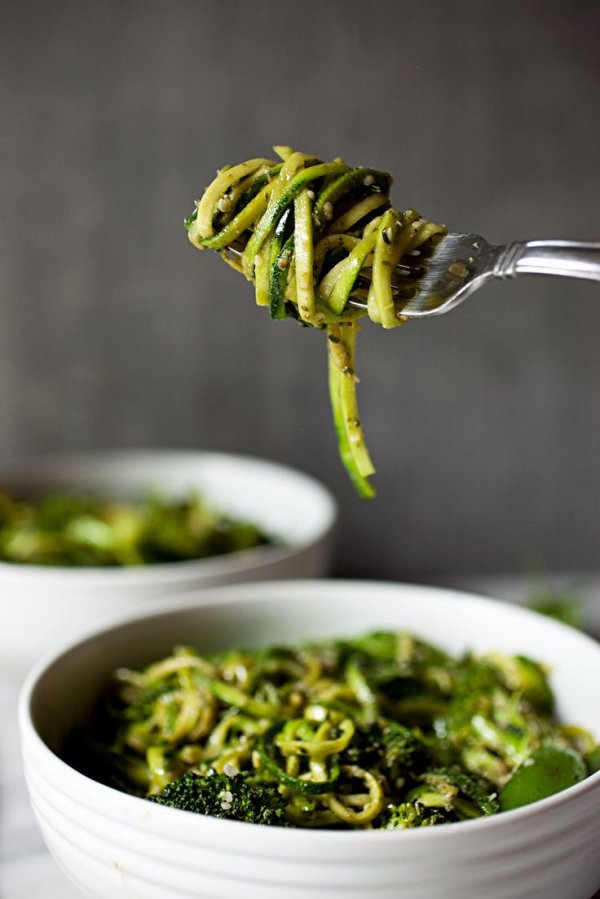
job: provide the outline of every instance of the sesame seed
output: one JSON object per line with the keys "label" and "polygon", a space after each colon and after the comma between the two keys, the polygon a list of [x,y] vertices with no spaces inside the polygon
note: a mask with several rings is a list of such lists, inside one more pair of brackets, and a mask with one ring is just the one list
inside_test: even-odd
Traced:
{"label": "sesame seed", "polygon": [[312,190],[307,190],[307,195],[310,200],[314,200],[315,198],[315,192]]}
{"label": "sesame seed", "polygon": [[221,802],[221,809],[225,811],[227,811],[231,809],[231,803],[229,802],[225,801]]}
{"label": "sesame seed", "polygon": [[370,186],[374,184],[375,179],[373,175],[369,174],[364,177],[363,182],[364,186]]}
{"label": "sesame seed", "polygon": [[224,794],[223,798],[225,802],[231,803],[233,800],[233,796],[231,792],[227,790]]}
{"label": "sesame seed", "polygon": [[279,259],[278,258],[277,264],[278,268],[282,270],[288,269],[287,268],[289,264],[289,258],[287,257],[283,257]]}
{"label": "sesame seed", "polygon": [[217,204],[217,208],[222,212],[228,212],[232,207],[232,199],[226,196],[220,198]]}
{"label": "sesame seed", "polygon": [[468,270],[464,263],[459,262],[449,265],[448,272],[456,277],[461,278],[465,278],[468,274]]}
{"label": "sesame seed", "polygon": [[324,204],[323,211],[325,219],[329,221],[333,219],[333,207],[332,202],[328,201]]}
{"label": "sesame seed", "polygon": [[231,763],[232,762],[228,762],[224,765],[223,772],[226,776],[231,777],[235,776],[238,772],[236,766]]}
{"label": "sesame seed", "polygon": [[245,682],[248,678],[248,673],[246,667],[241,664],[235,667],[235,675],[237,680],[241,682]]}
{"label": "sesame seed", "polygon": [[327,715],[327,711],[323,706],[311,706],[307,711],[309,713],[310,719],[316,722],[321,722],[326,720]]}

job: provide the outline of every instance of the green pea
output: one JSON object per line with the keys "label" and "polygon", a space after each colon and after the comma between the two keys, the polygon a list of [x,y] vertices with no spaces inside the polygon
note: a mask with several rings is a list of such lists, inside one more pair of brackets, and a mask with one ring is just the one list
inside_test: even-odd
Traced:
{"label": "green pea", "polygon": [[501,811],[507,811],[527,805],[562,791],[584,779],[587,775],[586,765],[581,757],[574,751],[553,746],[543,746],[536,750],[516,771],[500,792],[499,797]]}

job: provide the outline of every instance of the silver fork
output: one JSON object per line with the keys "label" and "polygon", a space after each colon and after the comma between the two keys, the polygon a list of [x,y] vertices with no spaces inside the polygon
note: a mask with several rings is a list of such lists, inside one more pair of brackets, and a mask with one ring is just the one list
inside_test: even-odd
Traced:
{"label": "silver fork", "polygon": [[[477,234],[449,233],[440,240],[429,255],[407,257],[396,267],[393,277],[393,287],[399,314],[408,318],[425,318],[444,314],[455,308],[493,277],[503,279],[528,274],[544,274],[600,281],[600,243],[555,240],[516,242],[507,245],[493,246]],[[365,277],[361,276],[355,285],[357,289],[348,302],[356,308],[366,308],[366,304],[357,294],[367,285]],[[225,250],[234,258],[239,258],[244,245],[239,240]]]}
{"label": "silver fork", "polygon": [[[408,318],[423,318],[444,314],[455,308],[492,278],[510,278],[527,274],[544,274],[600,281],[600,243],[554,240],[519,242],[493,247],[479,235],[451,233],[441,239],[424,262],[425,271],[415,284],[416,293],[400,307],[402,315]],[[402,279],[395,277],[396,283]],[[353,305],[359,305],[352,299]]]}

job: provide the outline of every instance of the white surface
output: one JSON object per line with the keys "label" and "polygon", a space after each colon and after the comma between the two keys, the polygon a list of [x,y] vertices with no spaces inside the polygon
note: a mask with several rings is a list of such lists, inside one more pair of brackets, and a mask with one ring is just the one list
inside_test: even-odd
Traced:
{"label": "white surface", "polygon": [[16,716],[18,686],[14,682],[0,677],[0,719],[3,723],[0,733],[0,899],[81,899],[83,893],[69,882],[50,856],[43,842],[29,803],[21,767]]}
{"label": "white surface", "polygon": [[[214,872],[213,886],[200,894],[197,885],[211,882],[195,875],[193,895],[222,899],[227,897],[281,896],[281,884],[287,879],[285,892],[296,897],[320,897],[314,886],[331,881],[326,896],[361,895],[360,878],[365,878],[381,899],[396,896],[398,858],[403,871],[412,869],[414,887],[402,896],[447,899],[477,897],[483,884],[486,896],[567,899],[590,899],[583,882],[597,881],[597,860],[592,841],[599,839],[593,825],[579,833],[582,818],[572,806],[580,802],[595,808],[598,778],[585,782],[564,795],[491,821],[462,824],[441,833],[438,829],[395,835],[269,831],[235,825],[237,854],[226,863],[232,846],[230,822],[213,822],[162,809],[104,789],[74,774],[34,740],[28,740],[27,755],[39,805],[69,839],[55,839],[54,844],[81,878],[90,878],[102,896],[177,897],[184,894],[186,870],[180,871],[182,887],[170,892],[148,886],[129,892],[114,865],[98,864],[73,852],[71,840],[77,841],[86,852],[90,846],[90,828],[101,834],[91,844],[114,863],[118,854],[130,871],[139,861],[137,851],[153,846],[151,863],[144,854],[144,871],[151,864],[154,876],[161,876],[160,850],[167,838],[162,828],[169,813],[168,832],[178,839],[187,862]],[[587,698],[578,699],[584,685],[575,682],[589,668],[585,689],[590,692],[589,674],[600,666],[599,651],[576,634],[527,615],[506,612],[489,603],[474,609],[471,601],[453,598],[460,626],[440,619],[444,614],[435,591],[396,591],[394,596],[372,585],[368,595],[348,585],[322,589],[321,608],[310,602],[307,617],[297,601],[274,628],[289,619],[293,632],[301,626],[314,635],[340,631],[340,599],[348,613],[345,630],[371,625],[399,626],[401,614],[411,628],[456,651],[466,643],[477,649],[491,648],[523,650],[539,640],[555,664],[554,684],[560,701],[576,720],[598,732],[600,712]],[[23,786],[16,786],[14,768],[4,772],[12,832],[2,839],[2,899],[19,896],[69,899],[78,894],[64,885],[52,894],[57,875],[46,878],[42,853],[23,812]],[[223,604],[214,606],[209,619],[218,640],[233,627],[256,639],[242,605],[235,604],[236,615],[228,620]],[[422,871],[432,850],[443,866],[443,887],[423,892]],[[85,647],[86,666],[101,667],[101,656],[109,654],[105,663],[112,667],[110,639],[101,638]],[[248,874],[226,890],[222,876],[235,866]],[[269,603],[260,638],[270,643],[274,608]],[[272,887],[261,886],[257,879],[273,869],[279,872]],[[75,820],[86,821],[86,826],[74,826],[63,815],[64,807]],[[574,865],[574,872],[560,885],[567,867]],[[302,585],[294,584],[288,592],[289,601]],[[313,858],[312,866],[303,862],[307,848]],[[497,852],[510,850],[511,864]],[[315,885],[301,889],[297,882],[309,883],[314,876]],[[594,820],[590,809],[586,809],[585,822]],[[58,711],[56,726],[60,732],[62,714]],[[46,702],[37,711],[43,721]],[[76,663],[77,649],[67,658]],[[580,885],[571,890],[572,876]],[[101,792],[112,793],[107,803]],[[483,638],[480,633],[485,622],[488,626]],[[505,882],[508,870],[514,879]],[[453,876],[452,865],[461,873]],[[14,706],[14,695],[7,700]]]}
{"label": "white surface", "polygon": [[211,506],[228,515],[255,523],[268,534],[282,541],[282,546],[267,546],[207,559],[127,568],[67,568],[0,563],[0,593],[3,611],[3,625],[0,629],[0,670],[21,677],[44,652],[96,624],[161,597],[183,593],[218,584],[244,581],[323,576],[328,573],[332,531],[336,516],[336,503],[327,489],[313,479],[293,469],[266,460],[229,454],[166,450],[154,451],[135,450],[75,455],[36,460],[0,469],[0,483],[3,487],[45,493],[59,490],[92,491],[102,496],[134,498],[153,489],[166,496],[179,497],[196,489]]}

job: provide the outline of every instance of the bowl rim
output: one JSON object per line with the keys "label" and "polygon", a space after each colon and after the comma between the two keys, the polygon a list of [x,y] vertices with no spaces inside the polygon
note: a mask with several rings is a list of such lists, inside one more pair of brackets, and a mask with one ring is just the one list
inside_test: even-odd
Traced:
{"label": "bowl rim", "polygon": [[[126,614],[67,641],[41,658],[30,671],[21,687],[18,700],[18,720],[23,757],[26,742],[45,757],[52,768],[72,783],[75,794],[78,783],[97,796],[100,805],[117,805],[148,815],[148,800],[128,794],[96,781],[73,768],[48,747],[36,730],[31,716],[31,704],[37,686],[49,669],[72,650],[143,619],[167,617],[171,614],[214,606],[222,607],[228,603],[251,602],[259,597],[281,596],[282,602],[289,601],[290,595],[313,588],[339,593],[349,588],[392,592],[417,591],[425,602],[427,594],[445,595],[474,604],[501,608],[518,619],[540,619],[545,627],[561,632],[568,631],[570,636],[598,654],[600,667],[600,643],[586,634],[523,606],[462,590],[407,582],[349,579],[293,579],[216,586],[180,596],[159,598],[143,611]],[[270,827],[194,814],[186,811],[150,804],[156,816],[178,823],[177,833],[189,832],[191,843],[207,834],[235,834],[238,839],[246,838],[255,846],[267,846],[275,841],[282,850],[291,840],[309,844],[317,838],[328,846],[341,847],[346,843],[372,845],[377,841],[393,839],[431,841],[449,839],[451,835],[486,833],[545,815],[577,798],[600,788],[600,770],[565,790],[523,807],[489,816],[430,827],[389,831],[381,830],[358,830],[338,831],[325,829]],[[237,844],[236,851],[243,851],[242,844]]]}
{"label": "bowl rim", "polygon": [[339,517],[338,505],[332,491],[314,476],[292,466],[263,456],[216,450],[201,450],[173,448],[119,448],[103,450],[87,450],[29,456],[21,460],[0,463],[0,490],[5,478],[25,477],[40,465],[42,480],[52,480],[51,468],[59,469],[70,464],[98,467],[113,463],[156,462],[197,461],[202,464],[227,462],[247,464],[257,469],[274,470],[294,480],[298,488],[308,488],[321,508],[319,525],[307,539],[281,544],[263,545],[220,555],[203,558],[155,563],[139,566],[58,566],[0,561],[0,577],[4,582],[46,579],[53,581],[66,579],[75,586],[79,580],[92,581],[98,585],[126,581],[137,583],[185,580],[201,572],[207,577],[217,577],[225,569],[230,573],[251,571],[266,564],[277,562],[313,546],[331,535]]}

